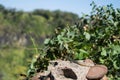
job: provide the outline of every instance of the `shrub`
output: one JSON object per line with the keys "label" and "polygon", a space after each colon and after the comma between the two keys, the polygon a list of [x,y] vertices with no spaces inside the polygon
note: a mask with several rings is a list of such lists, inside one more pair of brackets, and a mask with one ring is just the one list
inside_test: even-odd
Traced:
{"label": "shrub", "polygon": [[49,60],[58,59],[71,60],[78,59],[82,59],[89,58],[95,61],[95,63],[103,64],[107,66],[109,71],[108,74],[110,80],[119,80],[120,78],[120,37],[120,9],[114,9],[112,5],[103,6],[99,6],[99,7],[93,3],[90,5],[93,6],[92,10],[91,15],[85,15],[82,17],[80,19],[74,26],[68,26],[63,29],[56,29],[56,33],[52,38],[48,39],[45,40],[45,48],[42,54],[42,52],[41,51],[39,57],[33,61],[30,68],[28,75],[31,75],[30,71],[31,73],[32,69],[34,73],[39,70],[42,70],[47,67],[48,63]]}

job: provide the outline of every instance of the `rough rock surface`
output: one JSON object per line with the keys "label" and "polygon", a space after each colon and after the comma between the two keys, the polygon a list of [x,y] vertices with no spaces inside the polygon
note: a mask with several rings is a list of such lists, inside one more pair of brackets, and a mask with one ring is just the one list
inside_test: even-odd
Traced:
{"label": "rough rock surface", "polygon": [[67,61],[58,60],[56,61],[51,62],[55,64],[56,63],[58,64],[54,66],[55,65],[50,65],[48,68],[49,72],[50,70],[51,72],[54,76],[56,80],[75,80],[73,79],[82,80],[87,80],[86,77],[87,74],[90,67],[78,64],[73,62]]}
{"label": "rough rock surface", "polygon": [[[89,80],[86,78],[87,74],[92,66],[94,66],[94,63],[88,60],[86,61],[87,60],[72,61],[73,62],[69,61],[55,60],[54,61],[50,61],[50,63],[48,67],[48,70],[43,72],[41,72],[37,74],[35,74],[37,75],[33,77],[32,80]],[[103,80],[105,79],[100,79]]]}

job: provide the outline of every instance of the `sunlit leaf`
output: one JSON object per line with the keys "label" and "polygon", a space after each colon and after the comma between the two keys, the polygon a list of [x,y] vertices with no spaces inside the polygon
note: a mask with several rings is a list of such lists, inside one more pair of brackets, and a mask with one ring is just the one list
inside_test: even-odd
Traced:
{"label": "sunlit leaf", "polygon": [[82,49],[80,49],[80,52],[88,54],[88,52]]}
{"label": "sunlit leaf", "polygon": [[101,55],[103,56],[107,56],[106,50],[103,48],[102,49]]}
{"label": "sunlit leaf", "polygon": [[48,44],[50,40],[51,39],[45,39],[44,44]]}
{"label": "sunlit leaf", "polygon": [[88,40],[90,40],[90,36],[91,37],[89,33],[85,32],[84,31],[85,38]]}

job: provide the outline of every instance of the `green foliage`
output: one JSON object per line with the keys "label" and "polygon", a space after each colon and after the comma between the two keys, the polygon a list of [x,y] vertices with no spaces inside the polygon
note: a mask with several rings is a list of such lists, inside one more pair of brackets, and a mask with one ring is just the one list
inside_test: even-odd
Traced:
{"label": "green foliage", "polygon": [[[41,53],[41,48],[43,46],[43,42],[45,38],[51,36],[53,33],[55,27],[58,27],[58,25],[65,25],[59,28],[63,28],[66,24],[73,24],[72,20],[73,21],[79,18],[78,17],[76,14],[59,11],[57,13],[57,11],[39,10],[31,12],[18,11],[14,9],[8,9],[1,5],[0,6],[0,80],[19,80],[19,74],[23,74],[26,72],[27,68],[30,65],[31,61],[34,65],[35,61],[33,59],[33,63],[32,60],[31,60],[33,56],[36,56],[40,51]],[[39,66],[42,67],[44,66],[42,65],[46,65],[48,60],[44,59],[41,59],[41,62],[37,62],[36,64],[43,64]],[[31,67],[32,70],[34,68],[32,64]],[[36,47],[40,47],[40,48],[38,48]],[[63,17],[65,18],[60,18]],[[41,54],[43,54],[42,52]]]}
{"label": "green foliage", "polygon": [[14,80],[18,79],[19,80],[20,79],[20,75],[18,74],[22,74],[20,73],[25,74],[27,70],[28,69],[24,66],[28,66],[24,63],[25,60],[25,62],[27,61],[23,58],[25,58],[24,49],[18,49],[20,48],[13,49],[15,48],[8,48],[10,49],[5,50],[7,49],[0,49],[0,74],[2,74],[2,76],[0,78],[2,80]]}
{"label": "green foliage", "polygon": [[[113,5],[102,6],[96,7],[98,6],[93,3],[90,5],[93,6],[92,10],[91,15],[85,15],[82,17],[81,17],[79,21],[76,25],[72,26],[67,26],[63,29],[58,29],[56,30],[56,34],[51,38],[50,39],[46,39],[44,43],[45,43],[45,50],[42,55],[41,53],[34,63],[34,73],[38,71],[37,70],[42,69],[40,65],[41,65],[40,61],[46,59],[44,60],[62,59],[69,60],[78,59],[82,59],[89,58],[96,62],[95,63],[99,64],[103,64],[107,66],[109,71],[108,74],[109,79],[112,80],[119,80],[120,78],[120,56],[120,9],[115,9],[111,6]],[[47,66],[45,64],[41,66]]]}

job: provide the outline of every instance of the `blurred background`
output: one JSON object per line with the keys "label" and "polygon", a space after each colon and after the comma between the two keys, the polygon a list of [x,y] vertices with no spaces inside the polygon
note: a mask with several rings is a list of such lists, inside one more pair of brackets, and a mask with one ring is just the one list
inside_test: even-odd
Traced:
{"label": "blurred background", "polygon": [[[52,35],[54,35],[53,33],[55,28],[63,28],[67,25],[74,25],[79,19],[82,15],[86,14],[90,14],[91,10],[90,2],[91,4],[93,0],[68,0],[0,0],[0,80],[19,80],[19,74],[26,74],[27,70],[28,65],[29,66],[33,56],[37,55],[36,48],[41,49],[43,46],[44,40]],[[120,1],[118,0],[94,0],[94,1],[96,4],[101,6],[109,4],[113,4],[113,7],[116,8],[120,8]]]}

